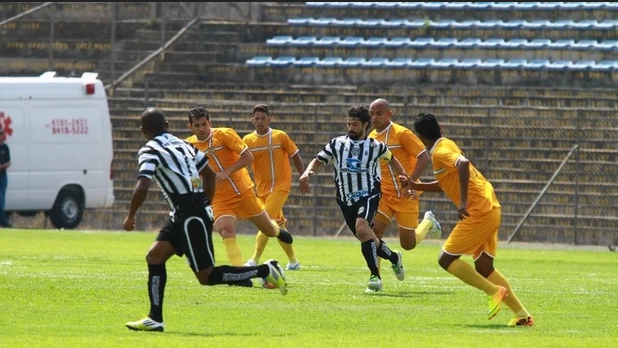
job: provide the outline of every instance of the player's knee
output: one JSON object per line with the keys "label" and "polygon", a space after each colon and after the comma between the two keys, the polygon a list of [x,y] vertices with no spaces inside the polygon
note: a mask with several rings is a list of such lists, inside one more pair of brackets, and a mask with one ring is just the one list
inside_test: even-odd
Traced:
{"label": "player's knee", "polygon": [[486,278],[490,276],[494,271],[494,269],[493,265],[488,265],[484,264],[478,265],[480,264],[475,264],[475,267],[476,271],[484,277]]}
{"label": "player's knee", "polygon": [[400,241],[400,245],[402,248],[403,249],[407,251],[413,250],[416,246],[416,245],[415,241],[409,242],[411,241]]}
{"label": "player's knee", "polygon": [[444,270],[448,270],[448,269],[454,260],[458,258],[459,257],[452,256],[447,254],[443,252],[442,254],[441,252],[439,259],[438,258],[438,263]]}
{"label": "player's knee", "polygon": [[146,254],[145,260],[146,259],[147,264],[152,265],[156,265],[165,263],[166,260],[161,257],[150,251]]}
{"label": "player's knee", "polygon": [[223,228],[219,230],[219,232],[223,239],[231,238],[235,238],[236,236],[235,230],[231,228]]}
{"label": "player's knee", "polygon": [[204,270],[197,273],[196,272],[196,277],[198,281],[201,285],[206,286],[210,285],[209,280],[211,272],[213,267],[209,267],[209,268]]}

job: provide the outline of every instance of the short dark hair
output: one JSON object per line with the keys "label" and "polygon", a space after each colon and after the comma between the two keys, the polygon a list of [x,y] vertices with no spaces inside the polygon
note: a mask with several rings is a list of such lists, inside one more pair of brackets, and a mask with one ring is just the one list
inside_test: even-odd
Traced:
{"label": "short dark hair", "polygon": [[150,133],[157,134],[165,131],[165,127],[166,121],[165,117],[162,111],[157,108],[152,107],[147,109],[142,113],[140,121],[141,121],[141,128]]}
{"label": "short dark hair", "polygon": [[[357,119],[363,123],[369,123],[370,121],[370,117],[369,108],[365,105],[357,104],[359,105],[354,105],[348,108],[347,113],[348,117],[352,117]],[[367,129],[369,126],[368,124]]]}
{"label": "short dark hair", "polygon": [[262,112],[266,114],[266,115],[270,115],[269,114],[268,106],[264,104],[256,104],[253,109],[252,113],[254,116],[256,112]]}
{"label": "short dark hair", "polygon": [[414,125],[414,130],[421,136],[427,139],[432,140],[436,140],[442,137],[441,132],[440,126],[436,118],[433,114],[429,113],[419,113],[416,118]]}
{"label": "short dark hair", "polygon": [[211,120],[210,119],[208,112],[204,107],[200,106],[194,108],[192,108],[189,113],[189,123],[191,124],[196,120],[205,116],[207,120]]}

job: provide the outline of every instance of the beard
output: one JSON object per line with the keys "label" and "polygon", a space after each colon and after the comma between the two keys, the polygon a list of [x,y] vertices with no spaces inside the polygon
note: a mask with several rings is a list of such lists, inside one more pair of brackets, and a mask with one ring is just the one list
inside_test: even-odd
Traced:
{"label": "beard", "polygon": [[352,140],[359,140],[361,138],[362,134],[360,134],[352,132],[348,132],[348,137]]}

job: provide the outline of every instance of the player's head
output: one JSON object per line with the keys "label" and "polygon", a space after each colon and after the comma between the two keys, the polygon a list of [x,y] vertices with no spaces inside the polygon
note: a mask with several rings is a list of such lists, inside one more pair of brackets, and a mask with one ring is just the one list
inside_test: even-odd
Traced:
{"label": "player's head", "polygon": [[205,108],[201,106],[199,106],[190,110],[189,115],[189,128],[197,138],[201,141],[206,140],[210,134],[211,130],[210,116]]}
{"label": "player's head", "polygon": [[162,111],[157,108],[147,108],[142,114],[140,119],[141,123],[140,128],[145,137],[149,140],[162,133],[166,131],[168,127],[168,124]]}
{"label": "player's head", "polygon": [[388,125],[393,114],[388,101],[382,98],[380,98],[373,101],[370,105],[369,109],[371,118],[371,122],[374,128],[379,132],[385,129]]}
{"label": "player's head", "polygon": [[264,104],[259,104],[254,107],[252,113],[252,121],[254,126],[257,133],[261,135],[266,134],[268,131],[271,118],[269,114],[268,106]]}
{"label": "player's head", "polygon": [[347,126],[348,136],[353,140],[361,140],[365,139],[370,124],[370,120],[369,111],[366,105],[354,105],[347,109]]}
{"label": "player's head", "polygon": [[438,122],[436,118],[433,114],[427,113],[418,114],[414,123],[414,129],[418,136],[420,140],[424,143],[426,147],[430,147],[437,140],[442,137],[441,132],[441,127]]}

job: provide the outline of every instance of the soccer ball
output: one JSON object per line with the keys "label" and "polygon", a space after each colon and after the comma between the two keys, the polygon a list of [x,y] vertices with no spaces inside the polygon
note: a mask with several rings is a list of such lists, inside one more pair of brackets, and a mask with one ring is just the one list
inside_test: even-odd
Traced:
{"label": "soccer ball", "polygon": [[269,289],[275,289],[277,288],[276,285],[273,284],[267,281],[263,278],[260,278],[260,282],[264,288]]}

